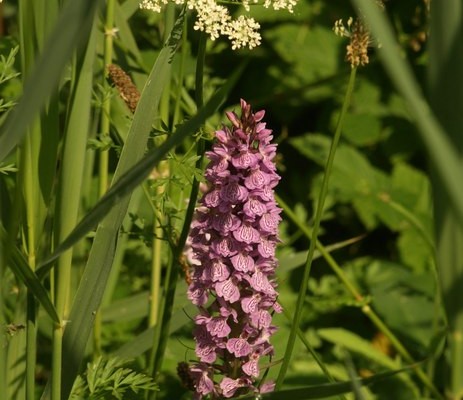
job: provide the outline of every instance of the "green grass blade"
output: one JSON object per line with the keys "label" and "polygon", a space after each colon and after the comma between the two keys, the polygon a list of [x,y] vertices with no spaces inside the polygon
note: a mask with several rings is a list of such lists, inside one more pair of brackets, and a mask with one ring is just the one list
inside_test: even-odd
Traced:
{"label": "green grass blade", "polygon": [[[156,325],[147,329],[130,341],[126,343],[113,353],[113,355],[123,358],[132,358],[140,356],[151,348],[153,344],[153,338],[154,337]],[[171,322],[169,328],[169,336],[192,321],[192,316],[197,312],[196,306],[189,304],[172,314]]]}
{"label": "green grass blade", "polygon": [[[101,301],[111,267],[117,243],[117,233],[126,212],[129,200],[128,193],[145,178],[160,159],[174,146],[180,143],[186,137],[193,134],[200,125],[204,122],[208,115],[212,114],[225,98],[241,72],[239,69],[236,74],[221,89],[196,116],[183,125],[159,148],[149,154],[119,179],[105,197],[112,196],[118,202],[98,228],[84,275],[76,295],[74,304],[69,318],[72,322],[65,331],[64,340],[64,356],[67,362],[67,368],[63,377],[63,397],[67,398],[79,368],[94,319],[94,313],[98,308]],[[110,210],[106,208],[103,212],[101,210],[95,215],[91,210],[89,223],[93,226],[92,218],[101,218]],[[128,157],[132,157],[132,153],[126,153]],[[118,189],[114,195],[114,188]],[[104,205],[108,207],[108,200]],[[113,206],[110,200],[109,207]]]}
{"label": "green grass blade", "polygon": [[80,1],[67,1],[36,65],[29,77],[24,87],[23,95],[17,106],[8,116],[1,130],[0,139],[0,161],[4,160],[7,155],[17,146],[25,134],[27,128],[32,122],[37,113],[43,108],[48,98],[56,88],[64,68],[76,48],[81,44],[87,41],[89,35],[94,14],[100,1],[96,0],[82,0]]}
{"label": "green grass blade", "polygon": [[[431,7],[429,45],[428,80],[429,100],[433,110],[445,128],[449,139],[460,156],[460,172],[463,159],[463,136],[461,131],[463,124],[463,114],[461,108],[463,97],[463,43],[461,39],[463,27],[463,3],[458,0],[449,0],[444,2],[432,2]],[[463,273],[463,222],[457,218],[448,195],[445,190],[445,182],[435,173],[431,175],[433,188],[437,249],[437,262],[443,301],[447,315],[448,327],[446,356],[447,366],[444,371],[446,392],[448,398],[459,398],[463,392],[463,297],[460,292]]]}
{"label": "green grass blade", "polygon": [[[354,381],[309,386],[302,388],[277,391],[269,393],[261,394],[258,398],[262,400],[279,400],[283,399],[300,400],[318,399],[330,397],[352,392],[354,383],[363,386],[371,385],[384,380],[400,373],[412,370],[417,365],[411,365],[400,369],[379,373],[367,378],[357,379]],[[241,397],[240,399],[245,400],[255,400],[257,395],[255,395]]]}
{"label": "green grass blade", "polygon": [[182,125],[159,147],[148,152],[147,155],[121,176],[108,191],[107,193],[81,221],[67,238],[56,250],[54,254],[42,262],[38,272],[39,276],[43,276],[50,268],[49,264],[55,260],[61,253],[74,244],[91,230],[93,229],[98,222],[102,220],[115,205],[120,203],[122,199],[130,194],[133,189],[143,181],[148,176],[152,169],[167,153],[171,149],[179,144],[187,137],[193,135],[205,120],[217,110],[222,103],[240,75],[245,65],[237,69],[234,74],[220,90],[208,101],[206,105],[199,110],[197,114]]}
{"label": "green grass blade", "polygon": [[[55,309],[48,295],[47,291],[31,268],[29,266],[26,260],[19,250],[16,246],[9,246],[9,250],[7,253],[9,266],[17,278],[33,293],[35,297],[42,305],[47,313],[54,322],[59,323],[59,318]],[[4,244],[8,243],[7,242],[5,229],[0,225],[0,241]]]}
{"label": "green grass blade", "polygon": [[[68,104],[66,127],[63,143],[60,180],[58,186],[57,206],[55,212],[56,219],[54,236],[57,242],[63,240],[72,230],[76,224],[81,201],[81,190],[85,166],[87,141],[90,124],[90,118],[93,78],[93,69],[96,45],[96,23],[92,31],[85,53],[80,57],[76,57],[72,66],[73,79],[72,79],[70,100]],[[55,284],[55,295],[54,299],[56,308],[61,321],[66,321],[69,310],[69,301],[71,289],[72,261],[73,257],[72,248],[62,253],[57,263],[54,280]],[[60,388],[61,374],[66,364],[62,362],[62,341],[64,324],[60,323],[53,328],[52,373],[51,377],[52,387],[52,399],[61,399]]]}
{"label": "green grass blade", "polygon": [[[85,269],[70,312],[69,319],[71,321],[65,330],[63,340],[63,363],[67,366],[63,371],[61,383],[62,398],[67,399],[80,367],[91,331],[95,316],[101,302],[112,265],[117,245],[118,231],[122,223],[130,201],[130,193],[137,185],[133,185],[129,190],[125,191],[123,197],[116,193],[113,197],[114,202],[110,206],[105,208],[103,214],[99,214],[99,222],[109,211],[109,214],[98,227]],[[183,13],[170,38],[158,57],[145,86],[115,173],[114,179],[115,183],[113,187],[121,187],[120,182],[123,178],[125,173],[143,156],[153,120],[158,112],[158,107],[166,77],[170,71],[172,58],[175,54],[183,20]],[[91,211],[84,219],[93,218],[95,214]],[[116,207],[110,207],[117,201]]]}
{"label": "green grass blade", "polygon": [[407,101],[411,115],[418,128],[438,176],[453,208],[459,220],[463,221],[463,172],[456,152],[442,127],[431,110],[422,93],[409,65],[405,61],[399,49],[388,20],[375,3],[370,0],[352,0],[365,17],[372,32],[378,39],[382,46],[379,52],[383,64],[397,90]]}

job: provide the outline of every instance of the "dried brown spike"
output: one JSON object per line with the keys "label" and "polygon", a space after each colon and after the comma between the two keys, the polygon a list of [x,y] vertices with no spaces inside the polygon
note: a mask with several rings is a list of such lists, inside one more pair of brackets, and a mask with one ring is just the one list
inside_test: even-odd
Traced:
{"label": "dried brown spike", "polygon": [[140,93],[137,88],[132,81],[129,75],[124,72],[120,67],[114,64],[109,64],[107,67],[109,77],[112,81],[117,89],[121,97],[129,108],[133,114],[134,113],[140,98]]}
{"label": "dried brown spike", "polygon": [[347,47],[347,53],[346,58],[350,63],[352,67],[363,66],[369,63],[368,51],[368,47],[371,41],[369,32],[361,21],[357,19],[354,22],[352,26],[351,37],[350,43]]}

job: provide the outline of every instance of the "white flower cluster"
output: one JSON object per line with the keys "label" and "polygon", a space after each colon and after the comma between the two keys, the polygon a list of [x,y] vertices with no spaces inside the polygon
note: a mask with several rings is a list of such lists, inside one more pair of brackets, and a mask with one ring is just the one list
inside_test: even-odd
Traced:
{"label": "white flower cluster", "polygon": [[[216,0],[141,0],[140,7],[149,10],[159,13],[164,5],[171,1],[177,4],[186,4],[188,9],[196,11],[197,18],[193,29],[206,32],[213,41],[221,36],[225,36],[232,42],[232,49],[237,49],[245,47],[252,49],[260,45],[261,41],[261,36],[259,32],[260,27],[259,23],[252,18],[242,15],[235,19],[230,16],[228,8],[217,3]],[[265,0],[264,7],[268,8],[271,7],[275,10],[280,10],[285,9],[292,13],[297,0]],[[241,3],[248,12],[250,8],[250,4],[257,4],[259,0],[241,0]]]}

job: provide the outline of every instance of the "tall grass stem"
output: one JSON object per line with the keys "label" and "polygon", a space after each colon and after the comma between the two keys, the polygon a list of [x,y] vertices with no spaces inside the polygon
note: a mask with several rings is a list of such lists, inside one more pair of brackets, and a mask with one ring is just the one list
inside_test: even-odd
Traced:
{"label": "tall grass stem", "polygon": [[312,231],[309,250],[299,291],[293,320],[284,356],[283,362],[276,381],[276,390],[280,389],[282,385],[291,360],[298,329],[300,325],[304,303],[306,296],[311,267],[316,246],[319,228],[323,214],[323,209],[328,189],[329,178],[331,173],[335,154],[341,135],[345,116],[350,105],[355,82],[356,73],[356,69],[352,67],[346,92],[334,135],[326,164],[322,185],[319,196]]}

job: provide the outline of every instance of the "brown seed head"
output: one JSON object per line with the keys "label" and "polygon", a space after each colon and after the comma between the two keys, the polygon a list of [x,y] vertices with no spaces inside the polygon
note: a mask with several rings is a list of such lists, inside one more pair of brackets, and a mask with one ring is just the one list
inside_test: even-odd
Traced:
{"label": "brown seed head", "polygon": [[132,81],[129,75],[128,75],[118,66],[114,64],[107,65],[107,68],[109,77],[114,84],[118,91],[121,97],[129,108],[133,114],[134,113],[140,98],[140,94],[138,90]]}

